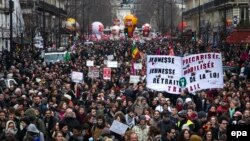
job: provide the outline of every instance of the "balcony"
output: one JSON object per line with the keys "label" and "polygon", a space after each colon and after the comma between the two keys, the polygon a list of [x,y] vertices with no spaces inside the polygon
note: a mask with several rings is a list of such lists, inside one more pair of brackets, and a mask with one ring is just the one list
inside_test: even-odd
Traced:
{"label": "balcony", "polygon": [[32,8],[34,5],[34,1],[32,0],[20,0],[20,4],[22,8]]}
{"label": "balcony", "polygon": [[43,10],[53,15],[58,15],[60,12],[61,15],[66,16],[67,14],[67,12],[61,8],[59,10],[59,8],[55,6],[42,1],[39,1],[36,9],[39,11],[43,11]]}
{"label": "balcony", "polygon": [[3,11],[4,14],[9,14],[9,9],[10,11],[9,6],[9,1],[7,0],[3,0],[3,2],[0,6],[0,11]]}

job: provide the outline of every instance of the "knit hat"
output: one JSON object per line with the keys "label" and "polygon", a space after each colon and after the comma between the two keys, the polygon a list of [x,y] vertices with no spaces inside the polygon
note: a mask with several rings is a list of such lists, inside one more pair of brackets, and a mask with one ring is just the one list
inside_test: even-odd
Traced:
{"label": "knit hat", "polygon": [[202,118],[206,118],[207,117],[205,112],[203,111],[199,111],[198,114],[198,118],[201,119]]}
{"label": "knit hat", "polygon": [[186,98],[185,101],[185,103],[191,102],[193,100],[190,98]]}
{"label": "knit hat", "polygon": [[178,103],[179,102],[183,103],[183,99],[179,97],[176,102]]}
{"label": "knit hat", "polygon": [[202,138],[200,136],[196,135],[191,135],[190,140],[191,141],[202,141]]}
{"label": "knit hat", "polygon": [[178,112],[178,116],[182,118],[186,118],[187,114],[186,110],[182,110]]}

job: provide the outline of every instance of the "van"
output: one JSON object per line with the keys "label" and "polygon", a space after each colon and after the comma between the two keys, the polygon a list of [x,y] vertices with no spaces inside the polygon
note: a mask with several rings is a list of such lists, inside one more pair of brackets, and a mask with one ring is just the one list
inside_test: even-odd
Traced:
{"label": "van", "polygon": [[52,52],[48,53],[44,53],[44,62],[49,63],[54,63],[62,61],[64,61],[64,57],[66,54],[66,52]]}

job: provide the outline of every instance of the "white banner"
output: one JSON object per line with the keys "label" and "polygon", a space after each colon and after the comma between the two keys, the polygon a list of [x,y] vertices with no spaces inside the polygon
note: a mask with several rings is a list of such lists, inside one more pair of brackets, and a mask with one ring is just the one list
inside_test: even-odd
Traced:
{"label": "white banner", "polygon": [[197,54],[183,57],[182,61],[183,69],[183,75],[185,78],[187,82],[186,88],[188,88],[189,92],[193,92],[198,90],[214,88],[223,88],[224,84],[223,79],[223,72],[222,57],[220,53],[204,53],[200,54]]}
{"label": "white banner", "polygon": [[170,56],[162,55],[147,55],[147,87],[154,90],[161,91],[165,91],[169,93],[177,94],[181,94],[182,89],[187,89],[191,93],[199,90],[213,88],[223,88],[224,84],[223,79],[222,59],[221,54],[217,53],[205,53],[201,54],[197,54],[183,57]]}
{"label": "white banner", "polygon": [[164,91],[175,94],[179,94],[181,93],[181,89],[179,85],[179,79],[181,78],[182,74],[182,72],[181,57],[160,55],[147,55],[147,87],[154,90],[159,91]]}

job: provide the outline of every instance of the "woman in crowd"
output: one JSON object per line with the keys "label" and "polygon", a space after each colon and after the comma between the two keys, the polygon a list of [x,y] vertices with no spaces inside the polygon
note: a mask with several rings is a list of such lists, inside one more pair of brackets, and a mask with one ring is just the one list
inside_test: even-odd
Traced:
{"label": "woman in crowd", "polygon": [[179,135],[178,141],[189,141],[192,134],[191,133],[188,129],[185,129],[181,131]]}

